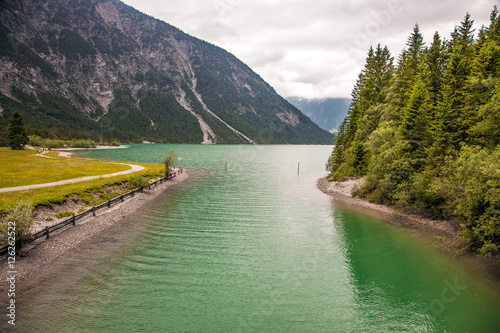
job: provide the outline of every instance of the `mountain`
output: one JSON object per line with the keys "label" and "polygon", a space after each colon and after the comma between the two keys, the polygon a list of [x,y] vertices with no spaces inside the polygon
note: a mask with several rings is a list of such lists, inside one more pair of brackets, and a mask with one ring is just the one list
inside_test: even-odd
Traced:
{"label": "mountain", "polygon": [[287,100],[323,129],[335,134],[339,126],[347,114],[351,99],[347,98],[336,98],[314,99],[309,99],[298,97],[288,97]]}
{"label": "mountain", "polygon": [[164,22],[144,14],[117,0],[1,0],[0,8],[0,112],[7,121],[15,110],[21,111],[30,133],[52,136],[60,135],[113,137],[125,141],[148,141],[180,143],[332,143],[332,137],[275,92],[273,88],[237,58],[223,49],[191,36]]}

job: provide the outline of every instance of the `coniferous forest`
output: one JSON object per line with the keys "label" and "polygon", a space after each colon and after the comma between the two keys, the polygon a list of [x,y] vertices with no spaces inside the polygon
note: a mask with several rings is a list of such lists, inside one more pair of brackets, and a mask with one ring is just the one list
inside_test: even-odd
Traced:
{"label": "coniferous forest", "polygon": [[395,61],[387,47],[370,48],[365,64],[352,91],[352,102],[347,116],[341,125],[335,141],[335,146],[327,164],[330,180],[340,180],[347,177],[365,177],[365,182],[352,193],[374,202],[387,204],[402,210],[455,221],[462,226],[456,240],[470,250],[485,255],[498,254],[500,250],[500,23],[499,10],[496,5],[490,15],[490,25],[476,30],[469,14],[456,26],[449,39],[444,38],[436,32],[431,42],[424,41],[418,25],[414,27],[401,54]]}

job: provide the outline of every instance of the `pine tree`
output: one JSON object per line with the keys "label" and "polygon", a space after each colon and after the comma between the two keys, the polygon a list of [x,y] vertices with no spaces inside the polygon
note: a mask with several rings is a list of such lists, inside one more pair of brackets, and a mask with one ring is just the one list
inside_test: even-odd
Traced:
{"label": "pine tree", "polygon": [[14,150],[20,150],[24,149],[24,147],[28,142],[28,138],[27,134],[22,117],[18,111],[15,111],[12,116],[10,120],[9,127],[9,147]]}

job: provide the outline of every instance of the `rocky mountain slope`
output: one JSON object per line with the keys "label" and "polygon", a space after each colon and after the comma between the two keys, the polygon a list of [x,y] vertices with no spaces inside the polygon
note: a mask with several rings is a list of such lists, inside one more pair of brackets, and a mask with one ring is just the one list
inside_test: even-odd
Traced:
{"label": "rocky mountain slope", "polygon": [[0,112],[7,121],[14,110],[20,110],[31,132],[46,135],[68,134],[113,137],[125,141],[148,141],[190,143],[330,143],[333,138],[275,92],[272,88],[247,66],[225,50],[193,37],[166,23],[144,14],[116,0],[1,0],[0,5]]}
{"label": "rocky mountain slope", "polygon": [[286,99],[323,129],[335,134],[338,128],[347,114],[351,100],[348,98],[336,98],[314,99],[308,99],[297,97],[290,97]]}

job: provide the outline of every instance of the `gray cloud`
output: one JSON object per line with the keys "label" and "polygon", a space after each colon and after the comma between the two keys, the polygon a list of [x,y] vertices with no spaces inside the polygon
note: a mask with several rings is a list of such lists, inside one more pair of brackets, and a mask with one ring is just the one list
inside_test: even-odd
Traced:
{"label": "gray cloud", "polygon": [[128,4],[150,15],[165,21],[196,37],[206,40],[229,51],[246,63],[276,89],[283,96],[298,96],[310,98],[335,97],[349,97],[358,74],[363,67],[368,48],[379,43],[388,46],[396,59],[417,22],[420,27],[427,45],[431,42],[435,30],[448,39],[455,25],[459,25],[468,11],[472,15],[477,31],[483,24],[488,25],[490,12],[497,0],[419,0],[344,0],[340,1],[302,0],[195,0],[173,1],[157,0],[123,0]]}

